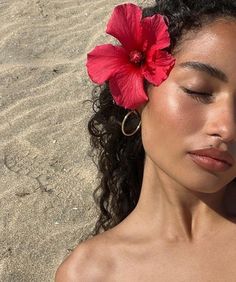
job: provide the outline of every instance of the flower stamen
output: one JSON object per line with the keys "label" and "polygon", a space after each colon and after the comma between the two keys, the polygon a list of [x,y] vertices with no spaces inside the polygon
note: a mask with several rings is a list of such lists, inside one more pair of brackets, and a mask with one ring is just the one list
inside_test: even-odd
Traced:
{"label": "flower stamen", "polygon": [[142,52],[135,50],[133,51],[131,51],[129,55],[130,62],[135,64],[137,65],[141,65],[144,61],[144,54]]}

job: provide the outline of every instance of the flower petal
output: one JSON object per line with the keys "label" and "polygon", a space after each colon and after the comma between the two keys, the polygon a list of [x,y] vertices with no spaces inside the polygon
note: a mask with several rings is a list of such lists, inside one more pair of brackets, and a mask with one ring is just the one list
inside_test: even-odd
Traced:
{"label": "flower petal", "polygon": [[161,84],[168,76],[175,63],[175,58],[169,53],[165,51],[156,49],[159,48],[154,46],[149,51],[147,59],[146,64],[143,68],[143,74],[146,79],[151,83],[157,86]]}
{"label": "flower petal", "polygon": [[117,105],[124,107],[126,109],[135,109],[148,100],[148,98],[144,90],[143,83],[143,77],[140,69],[136,68],[131,65],[127,65],[121,69],[116,75],[109,80],[109,86],[113,97]]}
{"label": "flower petal", "polygon": [[158,14],[157,14],[151,17],[146,17],[142,20],[141,24],[143,28],[143,31],[144,41],[148,42],[148,45],[145,47],[148,48],[154,44],[158,46],[159,50],[168,47],[170,44],[170,39],[168,30],[168,26],[166,24],[162,15]]}
{"label": "flower petal", "polygon": [[94,48],[87,56],[87,62],[86,64],[88,73],[92,81],[96,83],[101,84],[105,82],[107,80],[119,70],[119,68],[128,63],[128,56],[124,48],[120,46],[114,46],[110,44],[104,44],[106,45],[101,45]]}
{"label": "flower petal", "polygon": [[116,6],[108,23],[107,26],[106,32],[111,35],[118,39],[125,49],[129,52],[133,50],[139,50],[142,46],[142,28],[141,24],[142,12],[141,8],[133,4],[129,3],[130,4],[125,4]]}

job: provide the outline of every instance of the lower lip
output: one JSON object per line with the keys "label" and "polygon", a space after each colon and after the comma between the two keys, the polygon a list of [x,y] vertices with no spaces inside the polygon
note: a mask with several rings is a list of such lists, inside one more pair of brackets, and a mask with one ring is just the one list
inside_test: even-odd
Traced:
{"label": "lower lip", "polygon": [[217,160],[214,159],[209,157],[203,156],[202,156],[195,154],[189,153],[190,156],[193,161],[197,164],[204,168],[209,170],[220,171],[225,171],[227,170],[232,166],[224,162]]}

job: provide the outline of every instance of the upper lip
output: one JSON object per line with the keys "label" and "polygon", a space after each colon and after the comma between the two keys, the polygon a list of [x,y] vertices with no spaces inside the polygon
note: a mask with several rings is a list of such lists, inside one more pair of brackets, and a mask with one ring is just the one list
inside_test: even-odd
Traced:
{"label": "upper lip", "polygon": [[232,156],[226,151],[221,151],[217,149],[213,148],[208,148],[210,149],[205,149],[195,150],[190,152],[191,154],[195,154],[203,156],[211,157],[211,158],[225,162],[229,164],[229,165],[233,165],[235,162]]}

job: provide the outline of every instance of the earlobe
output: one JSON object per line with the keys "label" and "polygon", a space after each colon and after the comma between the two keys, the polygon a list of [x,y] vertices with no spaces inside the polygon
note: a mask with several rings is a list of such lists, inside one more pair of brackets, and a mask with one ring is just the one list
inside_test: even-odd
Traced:
{"label": "earlobe", "polygon": [[138,107],[137,106],[136,110],[141,116],[143,110],[149,102],[149,96],[152,88],[154,87],[154,85],[150,83],[149,83],[145,85],[145,91],[148,98],[148,100],[142,104]]}
{"label": "earlobe", "polygon": [[143,110],[148,102],[147,102],[143,104],[137,108],[136,109],[136,110],[140,115],[141,116]]}

